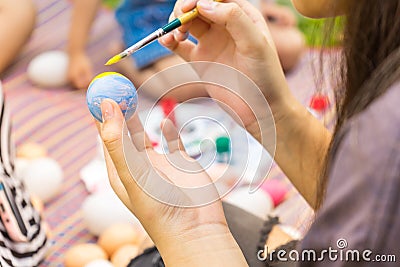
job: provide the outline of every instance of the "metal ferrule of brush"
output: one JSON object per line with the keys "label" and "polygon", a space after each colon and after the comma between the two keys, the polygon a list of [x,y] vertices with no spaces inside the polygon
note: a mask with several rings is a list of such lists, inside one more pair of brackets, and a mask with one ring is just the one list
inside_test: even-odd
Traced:
{"label": "metal ferrule of brush", "polygon": [[151,43],[156,40],[160,37],[164,35],[166,32],[161,28],[158,29],[141,40],[135,44],[126,51],[127,53],[127,55],[132,55],[131,54],[145,46],[150,43]]}

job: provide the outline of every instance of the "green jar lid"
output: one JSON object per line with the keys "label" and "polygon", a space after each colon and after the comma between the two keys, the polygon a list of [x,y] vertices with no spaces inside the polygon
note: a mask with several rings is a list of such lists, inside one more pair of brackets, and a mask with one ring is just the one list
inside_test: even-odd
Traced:
{"label": "green jar lid", "polygon": [[231,152],[230,151],[230,138],[226,136],[221,136],[216,139],[216,147],[217,153]]}

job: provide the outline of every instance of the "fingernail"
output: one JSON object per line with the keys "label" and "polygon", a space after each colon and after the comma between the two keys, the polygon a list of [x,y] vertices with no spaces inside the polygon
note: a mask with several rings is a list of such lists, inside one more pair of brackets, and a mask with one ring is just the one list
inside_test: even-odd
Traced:
{"label": "fingernail", "polygon": [[179,37],[179,30],[177,29],[176,28],[173,32],[174,37],[177,41]]}
{"label": "fingernail", "polygon": [[184,32],[186,33],[182,33],[182,41],[186,40],[189,36],[189,32]]}
{"label": "fingernail", "polygon": [[216,5],[216,2],[215,1],[201,0],[196,4],[201,8],[201,9],[210,11],[213,10]]}
{"label": "fingernail", "polygon": [[177,29],[176,28],[173,32],[175,40],[179,41],[183,41],[187,39],[189,35],[189,33],[187,32],[184,33],[180,31]]}
{"label": "fingernail", "polygon": [[165,46],[166,45],[165,42],[164,38],[166,37],[163,36],[159,38],[158,41],[161,45]]}
{"label": "fingernail", "polygon": [[[173,36],[173,32],[170,32],[158,39],[160,43],[164,46],[168,47],[171,46],[171,42],[174,40],[170,40],[175,38]],[[172,38],[171,37],[172,35]]]}
{"label": "fingernail", "polygon": [[114,109],[112,103],[106,99],[101,102],[101,110],[102,114],[103,122],[109,120],[113,118],[114,114]]}

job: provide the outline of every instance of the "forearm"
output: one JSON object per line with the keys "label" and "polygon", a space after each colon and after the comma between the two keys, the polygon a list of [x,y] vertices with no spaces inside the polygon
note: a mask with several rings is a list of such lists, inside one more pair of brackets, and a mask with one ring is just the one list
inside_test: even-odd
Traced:
{"label": "forearm", "polygon": [[302,195],[312,208],[316,208],[317,199],[316,195],[319,184],[319,178],[323,170],[324,162],[331,139],[331,133],[296,100],[288,101],[283,113],[275,113],[275,119],[277,135],[277,142],[275,158],[276,161],[283,171]]}
{"label": "forearm", "polygon": [[[275,160],[285,174],[312,208],[316,208],[317,198],[317,191],[319,184],[319,178],[323,170],[325,157],[331,140],[331,133],[298,102],[292,95],[288,94],[285,98],[284,103],[275,103],[271,108],[275,122],[276,136]],[[263,143],[267,150],[271,151],[271,139],[269,135],[259,136],[254,136]],[[260,132],[255,128],[262,127],[268,127],[269,123],[255,123],[247,128],[250,133]],[[272,129],[261,129],[261,133],[268,133]]]}
{"label": "forearm", "polygon": [[71,56],[71,54],[83,52],[85,48],[90,30],[90,29],[100,5],[100,0],[74,0],[74,7],[72,13],[72,20],[69,35],[68,52]]}
{"label": "forearm", "polygon": [[200,231],[182,233],[179,237],[169,238],[165,238],[156,242],[157,248],[158,248],[166,266],[182,267],[191,266],[195,267],[198,266],[216,267],[225,266],[239,267],[248,266],[246,261],[239,247],[228,229],[221,229],[225,226],[215,225],[204,225]]}

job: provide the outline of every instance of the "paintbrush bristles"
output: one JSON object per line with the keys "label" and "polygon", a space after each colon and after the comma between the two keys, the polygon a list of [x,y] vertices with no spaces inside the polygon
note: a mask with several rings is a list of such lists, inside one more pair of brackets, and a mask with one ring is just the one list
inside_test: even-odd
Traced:
{"label": "paintbrush bristles", "polygon": [[119,54],[114,56],[105,63],[106,66],[112,65],[118,62],[125,57],[126,57],[126,53],[121,53]]}

